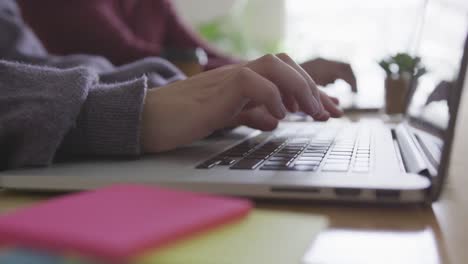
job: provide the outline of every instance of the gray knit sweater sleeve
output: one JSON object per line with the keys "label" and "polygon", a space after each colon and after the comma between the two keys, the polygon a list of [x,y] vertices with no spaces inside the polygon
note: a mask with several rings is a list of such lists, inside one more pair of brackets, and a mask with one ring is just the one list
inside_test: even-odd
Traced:
{"label": "gray knit sweater sleeve", "polygon": [[91,69],[82,67],[67,69],[48,68],[4,61],[0,61],[0,168],[13,168],[25,166],[41,166],[50,164],[54,159],[56,152],[70,154],[88,154],[135,155],[139,154],[139,126],[142,107],[146,89],[146,76],[130,81],[113,84],[100,84],[98,75]]}
{"label": "gray knit sweater sleeve", "polygon": [[183,73],[168,62],[159,58],[149,58],[126,65],[116,67],[107,60],[101,57],[82,54],[75,54],[67,56],[56,56],[48,54],[38,39],[21,18],[20,10],[14,0],[0,0],[0,169],[48,165],[57,158],[93,155],[133,156],[140,154],[140,130],[141,115],[146,89],[163,86],[171,82],[184,79]]}
{"label": "gray knit sweater sleeve", "polygon": [[144,76],[135,80],[119,83],[94,85],[90,87],[88,96],[85,102],[74,126],[65,138],[60,150],[60,154],[85,155],[105,155],[134,156],[140,154],[140,135],[139,131],[144,97],[147,83],[147,78]]}

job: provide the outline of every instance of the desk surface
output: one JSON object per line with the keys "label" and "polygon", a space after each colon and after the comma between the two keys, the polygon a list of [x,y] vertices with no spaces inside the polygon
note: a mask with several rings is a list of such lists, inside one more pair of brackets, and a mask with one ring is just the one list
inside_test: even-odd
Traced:
{"label": "desk surface", "polygon": [[[306,259],[312,263],[344,263],[348,264],[359,263],[410,263],[414,264],[421,263],[425,264],[440,263],[465,263],[468,259],[468,192],[468,177],[464,177],[464,171],[468,169],[466,158],[468,154],[468,141],[461,139],[462,131],[468,131],[468,103],[461,107],[462,109],[456,139],[451,162],[449,182],[440,200],[430,207],[390,208],[385,208],[343,205],[324,205],[319,203],[294,205],[283,203],[259,202],[256,207],[280,210],[287,210],[326,215],[330,221],[330,227],[322,232],[306,254]],[[43,194],[5,192],[0,191],[0,213],[50,197]],[[467,100],[468,93],[464,93]]]}

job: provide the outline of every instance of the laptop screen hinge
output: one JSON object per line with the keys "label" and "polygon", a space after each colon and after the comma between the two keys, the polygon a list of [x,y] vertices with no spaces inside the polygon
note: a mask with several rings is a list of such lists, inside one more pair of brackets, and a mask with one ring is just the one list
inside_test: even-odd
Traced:
{"label": "laptop screen hinge", "polygon": [[417,145],[414,138],[410,133],[407,128],[404,124],[399,124],[395,129],[395,136],[400,150],[404,165],[407,172],[412,173],[429,176],[430,175],[428,166],[419,147]]}

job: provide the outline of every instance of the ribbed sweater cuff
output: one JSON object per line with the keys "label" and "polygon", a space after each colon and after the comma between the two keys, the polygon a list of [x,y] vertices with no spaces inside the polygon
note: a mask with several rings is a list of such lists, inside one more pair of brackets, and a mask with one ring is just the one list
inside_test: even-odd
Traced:
{"label": "ribbed sweater cuff", "polygon": [[144,99],[147,87],[147,78],[144,76],[129,82],[110,84],[105,85],[99,84],[91,89],[77,120],[76,126],[70,130],[63,143],[61,150],[68,154],[81,155],[101,155],[124,156],[134,156],[140,154],[141,150],[140,145],[140,126]]}

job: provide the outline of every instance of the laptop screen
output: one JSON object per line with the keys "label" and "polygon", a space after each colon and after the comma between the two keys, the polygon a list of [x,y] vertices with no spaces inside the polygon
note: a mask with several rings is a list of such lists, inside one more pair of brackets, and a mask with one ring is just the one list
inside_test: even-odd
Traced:
{"label": "laptop screen", "polygon": [[[468,5],[457,5],[444,1],[437,1],[431,0],[426,6],[424,20],[419,39],[416,55],[421,57],[421,62],[428,72],[416,80],[413,80],[411,96],[408,106],[407,115],[414,130],[414,137],[421,147],[431,168],[429,171],[432,176],[445,176],[448,155],[453,134],[453,129],[461,92],[464,73],[466,66],[461,70],[463,56],[466,64],[468,43],[466,43],[468,30]],[[439,194],[444,177],[435,177],[439,183],[433,192],[434,200]]]}
{"label": "laptop screen", "polygon": [[423,25],[420,35],[419,46],[416,53],[421,59],[422,63],[428,72],[413,82],[413,89],[414,93],[408,107],[408,113],[411,117],[419,119],[431,126],[434,133],[442,137],[449,124],[450,114],[453,110],[454,104],[451,91],[453,91],[453,87],[457,80],[460,68],[461,59],[463,54],[465,38],[467,33],[468,25],[468,7],[462,8],[456,5],[447,4],[445,1],[429,1],[426,7]]}

